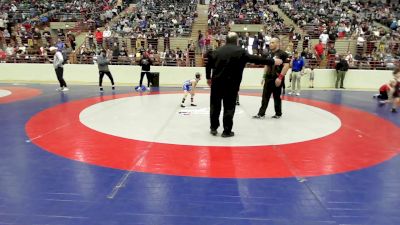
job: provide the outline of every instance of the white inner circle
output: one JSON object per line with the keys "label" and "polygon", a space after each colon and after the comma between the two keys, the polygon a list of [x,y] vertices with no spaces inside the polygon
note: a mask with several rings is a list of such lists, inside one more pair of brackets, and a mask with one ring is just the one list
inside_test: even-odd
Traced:
{"label": "white inner circle", "polygon": [[[324,137],[337,131],[341,125],[340,119],[331,113],[316,107],[288,101],[283,101],[283,116],[279,119],[269,118],[274,114],[273,99],[270,100],[269,105],[265,119],[252,119],[251,117],[257,113],[261,103],[261,97],[251,96],[240,96],[241,105],[236,108],[233,129],[235,136],[230,138],[222,138],[209,135],[209,94],[196,94],[194,100],[197,105],[196,107],[190,106],[190,94],[186,100],[186,108],[181,108],[180,105],[183,94],[160,94],[121,98],[95,104],[83,110],[80,114],[80,121],[89,128],[103,133],[135,140],[173,144],[204,146],[253,146],[276,145],[300,142]],[[223,131],[222,120],[223,108],[221,112],[219,134]]]}
{"label": "white inner circle", "polygon": [[1,89],[0,90],[0,98],[3,97],[5,97],[12,94],[12,92],[7,90]]}

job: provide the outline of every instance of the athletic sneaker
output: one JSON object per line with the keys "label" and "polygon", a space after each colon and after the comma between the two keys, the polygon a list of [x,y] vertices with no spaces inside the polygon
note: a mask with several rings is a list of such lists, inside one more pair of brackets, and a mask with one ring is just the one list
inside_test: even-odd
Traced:
{"label": "athletic sneaker", "polygon": [[397,113],[397,110],[394,108],[392,108],[391,111],[393,113]]}
{"label": "athletic sneaker", "polygon": [[294,92],[289,92],[288,95],[292,95],[293,93]]}
{"label": "athletic sneaker", "polygon": [[101,86],[99,91],[101,92],[104,92],[103,88]]}
{"label": "athletic sneaker", "polygon": [[278,119],[282,117],[281,116],[275,115],[270,118]]}
{"label": "athletic sneaker", "polygon": [[191,106],[198,106],[195,104],[191,103]]}
{"label": "athletic sneaker", "polygon": [[300,96],[300,93],[296,93],[296,96]]}
{"label": "athletic sneaker", "polygon": [[57,91],[62,91],[62,88],[60,87],[55,90]]}
{"label": "athletic sneaker", "polygon": [[180,106],[183,108],[185,108],[185,105],[181,104]]}
{"label": "athletic sneaker", "polygon": [[261,116],[262,115],[256,115],[251,118],[256,119],[264,119],[265,117],[265,115]]}
{"label": "athletic sneaker", "polygon": [[112,90],[115,91],[115,86],[112,86]]}
{"label": "athletic sneaker", "polygon": [[69,88],[65,87],[60,90],[64,92],[66,91],[69,91]]}

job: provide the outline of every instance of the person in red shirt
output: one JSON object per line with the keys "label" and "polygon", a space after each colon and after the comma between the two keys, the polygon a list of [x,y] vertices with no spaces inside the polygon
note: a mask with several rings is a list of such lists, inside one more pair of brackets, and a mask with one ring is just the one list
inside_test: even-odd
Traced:
{"label": "person in red shirt", "polygon": [[6,52],[4,51],[0,48],[0,61],[2,61],[6,60],[7,56]]}
{"label": "person in red shirt", "polygon": [[95,33],[95,36],[97,44],[100,49],[102,48],[103,40],[103,31],[102,33],[98,27]]}
{"label": "person in red shirt", "polygon": [[314,46],[314,52],[316,56],[318,64],[323,60],[324,52],[325,48],[321,40],[320,39],[319,44],[318,44]]}
{"label": "person in red shirt", "polygon": [[210,34],[207,32],[205,40],[205,46],[206,50],[209,50],[210,49],[211,41],[212,38]]}

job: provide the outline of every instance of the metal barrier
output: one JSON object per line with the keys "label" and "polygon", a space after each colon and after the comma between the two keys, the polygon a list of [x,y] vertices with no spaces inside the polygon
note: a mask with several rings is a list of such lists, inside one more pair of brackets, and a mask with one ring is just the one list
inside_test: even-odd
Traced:
{"label": "metal barrier", "polygon": [[[384,70],[392,70],[397,67],[400,67],[400,60],[389,61],[377,60],[352,60],[349,64],[350,69]],[[53,55],[43,56],[45,55],[20,55],[18,56],[8,56],[5,58],[0,59],[0,63],[40,63],[44,64],[49,63],[50,65]],[[195,66],[195,64],[190,65],[190,59],[186,56],[182,58],[170,57],[162,57],[157,54],[151,56],[154,66],[171,66],[184,67]],[[325,60],[311,59],[306,59],[306,67],[318,69],[335,69],[336,63],[338,62],[338,58],[331,56],[327,56]],[[140,57],[132,56],[126,56],[110,57],[110,65],[139,65]],[[92,55],[77,54],[74,64],[96,64],[96,56]],[[265,66],[260,65],[248,64],[246,68],[261,68]],[[208,59],[203,56],[202,61],[202,66],[205,66]]]}

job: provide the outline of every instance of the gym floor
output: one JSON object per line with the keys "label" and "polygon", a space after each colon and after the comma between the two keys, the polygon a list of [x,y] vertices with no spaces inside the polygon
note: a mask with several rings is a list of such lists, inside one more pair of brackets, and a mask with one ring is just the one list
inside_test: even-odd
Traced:
{"label": "gym floor", "polygon": [[180,88],[161,88],[137,93],[133,87],[120,87],[114,92],[106,85],[104,94],[99,93],[97,86],[70,85],[70,92],[56,92],[56,85],[44,84],[7,84],[0,84],[0,225],[213,225],[400,225],[400,143],[399,138],[400,114],[390,112],[390,105],[380,105],[372,96],[376,92],[343,90],[303,90],[300,96],[283,96],[283,116],[279,119],[269,118],[274,114],[272,98],[265,119],[251,119],[257,112],[261,102],[261,90],[240,90],[240,105],[236,109],[233,129],[235,137],[221,138],[221,126],[217,136],[209,135],[209,89],[199,88],[194,98],[195,106],[190,106],[190,96],[186,100],[186,108],[180,107],[183,94]]}

